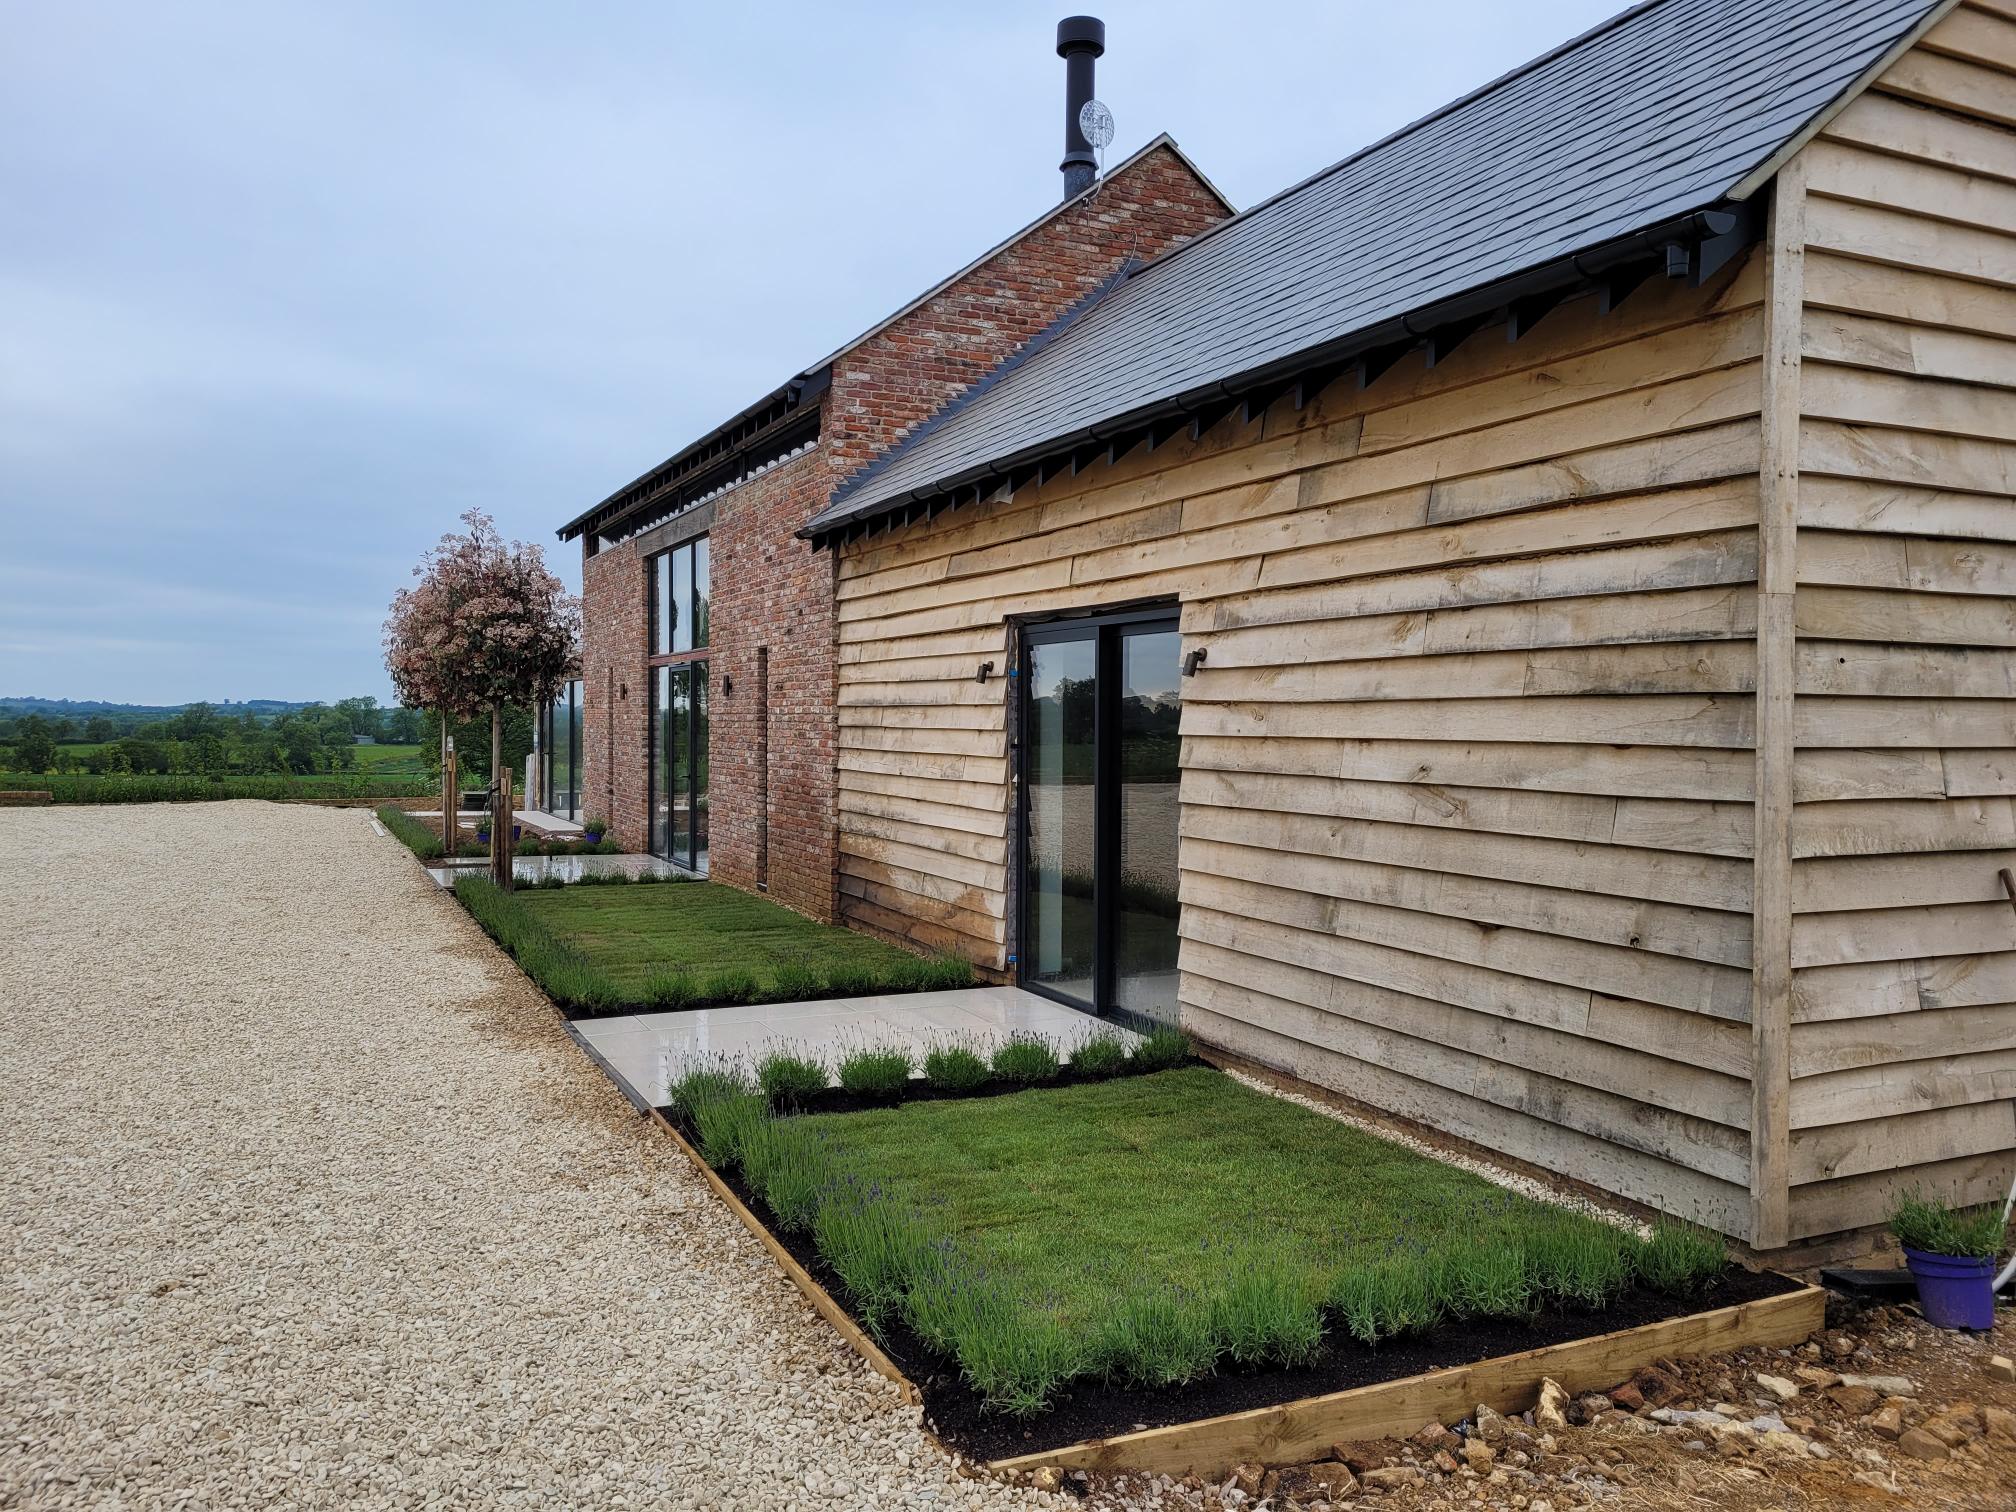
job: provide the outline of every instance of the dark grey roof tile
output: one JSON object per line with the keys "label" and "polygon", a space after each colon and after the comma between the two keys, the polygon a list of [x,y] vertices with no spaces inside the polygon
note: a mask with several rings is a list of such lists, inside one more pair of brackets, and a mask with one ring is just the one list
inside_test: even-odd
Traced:
{"label": "dark grey roof tile", "polygon": [[1652,0],[1217,228],[1139,272],[1037,352],[864,471],[806,528],[810,534],[877,513],[1044,445],[1313,350],[1458,295],[1721,202],[1942,5],[1942,0]]}

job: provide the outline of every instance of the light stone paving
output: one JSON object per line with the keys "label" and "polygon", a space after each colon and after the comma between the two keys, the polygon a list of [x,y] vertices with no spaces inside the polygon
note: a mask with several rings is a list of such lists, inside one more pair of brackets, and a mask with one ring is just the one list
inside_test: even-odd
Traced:
{"label": "light stone paving", "polygon": [[750,1066],[770,1051],[787,1051],[819,1061],[831,1072],[849,1050],[900,1044],[920,1061],[933,1045],[958,1042],[987,1055],[1006,1038],[1023,1033],[1046,1039],[1064,1059],[1092,1034],[1109,1033],[1131,1044],[1140,1038],[1134,1032],[1012,985],[618,1016],[578,1020],[574,1028],[638,1096],[662,1107],[670,1082],[696,1062],[729,1058]]}
{"label": "light stone paving", "polygon": [[918,1420],[825,1326],[662,1136],[640,1122],[537,995],[400,847],[357,811],[242,803],[1,810],[0,1101],[0,1507],[999,1507],[1085,1504],[959,1476]]}

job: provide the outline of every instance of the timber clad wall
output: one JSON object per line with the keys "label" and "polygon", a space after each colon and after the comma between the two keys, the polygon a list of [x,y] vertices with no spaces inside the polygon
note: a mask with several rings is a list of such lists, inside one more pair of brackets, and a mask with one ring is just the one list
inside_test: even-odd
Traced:
{"label": "timber clad wall", "polygon": [[1166,596],[1181,600],[1186,645],[1208,645],[1210,661],[1184,687],[1182,996],[1186,1021],[1205,1038],[1498,1149],[1739,1231],[1748,1225],[1750,847],[1762,258],[1755,255],[1702,291],[1654,281],[1605,318],[1588,298],[1559,309],[1514,346],[1501,328],[1483,330],[1430,372],[1413,356],[1361,394],[1340,381],[1300,414],[1285,399],[1263,418],[1164,447],[842,551],[839,618],[842,912],[867,924],[911,918],[918,937],[1002,967],[1008,795],[1001,680],[973,683],[976,662],[1006,658],[1004,617]]}
{"label": "timber clad wall", "polygon": [[1165,598],[1209,661],[1183,688],[1182,1013],[1201,1037],[1452,1133],[1768,1245],[1881,1221],[1896,1188],[1919,1183],[1976,1200],[1998,1195],[2016,1130],[2016,913],[1996,877],[2016,850],[2016,0],[1980,0],[1957,10],[1794,159],[1775,186],[1767,241],[1701,291],[1655,279],[1607,316],[1588,297],[1560,308],[1514,345],[1488,327],[1431,370],[1415,355],[1362,392],[1338,382],[1300,413],[1285,398],[1264,416],[840,548],[838,616],[841,913],[1005,971],[1012,785],[1001,679],[975,683],[976,665],[1010,659],[1008,619]]}
{"label": "timber clad wall", "polygon": [[1916,1184],[1985,1201],[2006,1190],[2016,1088],[2016,915],[1996,876],[2016,858],[2016,290],[2016,2],[1960,7],[1798,156],[1805,188],[1797,559],[1790,1128],[1791,1230],[1795,1236],[1880,1221],[1896,1188]]}

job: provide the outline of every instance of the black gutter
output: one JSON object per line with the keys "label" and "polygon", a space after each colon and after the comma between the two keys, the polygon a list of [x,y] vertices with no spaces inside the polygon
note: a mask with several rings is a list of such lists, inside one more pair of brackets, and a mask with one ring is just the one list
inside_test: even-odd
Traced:
{"label": "black gutter", "polygon": [[[1699,283],[1762,231],[1753,204],[1723,204],[1677,217],[1550,262],[1430,306],[1073,432],[1053,436],[1022,450],[876,502],[860,511],[811,520],[796,533],[817,547],[865,523],[924,505],[934,514],[951,494],[972,489],[986,491],[1016,474],[1095,444],[1109,444],[1163,422],[1230,407],[1259,390],[1280,390],[1315,369],[1339,368],[1386,348],[1413,348],[1441,329],[1480,322],[1536,298],[1578,292],[1628,265],[1658,258],[1670,246],[1689,249],[1688,269]],[[858,492],[873,476],[870,468],[845,492]],[[1712,248],[1715,258],[1711,267],[1706,253]]]}

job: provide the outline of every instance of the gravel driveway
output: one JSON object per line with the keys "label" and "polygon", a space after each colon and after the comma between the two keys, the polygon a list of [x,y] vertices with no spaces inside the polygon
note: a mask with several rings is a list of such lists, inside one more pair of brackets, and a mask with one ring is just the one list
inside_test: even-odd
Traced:
{"label": "gravel driveway", "polygon": [[980,1507],[1050,1505],[1035,1492],[962,1479],[889,1388],[846,1350],[663,1139],[650,1133],[569,1041],[544,1002],[363,811],[240,803],[0,810],[0,1207],[6,1238],[0,1318],[0,1506],[379,1506]]}

